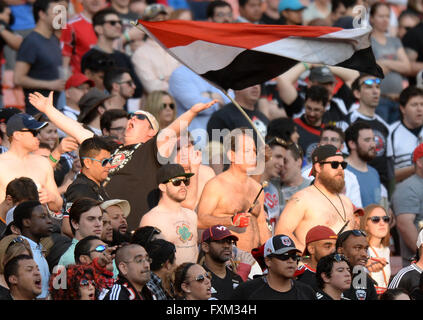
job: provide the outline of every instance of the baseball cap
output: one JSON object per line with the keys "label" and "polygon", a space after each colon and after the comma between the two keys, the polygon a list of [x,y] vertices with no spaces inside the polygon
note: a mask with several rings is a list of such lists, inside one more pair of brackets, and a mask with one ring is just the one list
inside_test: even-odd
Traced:
{"label": "baseball cap", "polygon": [[83,122],[90,112],[96,108],[106,100],[111,97],[111,96],[103,92],[96,88],[91,88],[86,94],[82,96],[78,103],[79,107],[81,111],[80,115],[78,117],[78,122]]}
{"label": "baseball cap", "polygon": [[142,114],[146,116],[153,129],[157,132],[158,132],[160,128],[157,120],[150,112],[142,110],[138,110],[130,114],[130,117],[137,114]]}
{"label": "baseball cap", "polygon": [[216,241],[228,238],[232,238],[234,240],[238,242],[239,238],[231,233],[229,229],[224,226],[220,225],[215,225],[211,227],[210,227],[203,232],[202,237],[202,242],[209,241]]}
{"label": "baseball cap", "polygon": [[171,179],[178,177],[184,177],[189,178],[195,174],[193,173],[186,173],[183,167],[179,164],[166,164],[164,165],[158,169],[156,177],[157,177],[157,184],[166,183]]}
{"label": "baseball cap", "polygon": [[423,245],[423,229],[419,232],[417,240],[416,245],[418,249]]}
{"label": "baseball cap", "polygon": [[85,83],[87,83],[91,86],[89,87],[94,87],[95,83],[83,74],[78,72],[76,72],[72,74],[72,75],[67,81],[65,85],[65,88],[66,90],[72,87],[77,87]]}
{"label": "baseball cap", "polygon": [[100,205],[101,209],[106,210],[108,207],[115,206],[115,205],[120,207],[123,212],[123,215],[126,219],[130,213],[130,205],[128,201],[127,200],[117,199],[113,199],[104,202]]}
{"label": "baseball cap", "polygon": [[413,158],[412,156],[413,162],[413,163],[417,163],[415,162],[422,157],[423,157],[423,143],[422,143],[418,145],[415,149],[413,153]]}
{"label": "baseball cap", "polygon": [[353,212],[354,214],[358,214],[358,216],[364,216],[364,210],[365,209],[361,208],[356,207],[353,203]]}
{"label": "baseball cap", "polygon": [[264,257],[266,257],[273,254],[274,255],[280,255],[290,251],[293,251],[302,252],[296,248],[294,243],[292,239],[289,237],[285,235],[281,234],[282,235],[276,235],[272,237],[265,242],[264,249]]}
{"label": "baseball cap", "polygon": [[158,14],[163,13],[167,14],[167,12],[165,7],[163,4],[159,4],[155,3],[155,4],[148,5],[145,9],[143,14],[142,16],[143,20],[149,20],[155,18]]}
{"label": "baseball cap", "polygon": [[420,70],[416,76],[416,87],[422,89],[423,89],[423,70],[421,70],[421,72]]}
{"label": "baseball cap", "polygon": [[316,82],[324,84],[327,83],[331,83],[335,82],[335,78],[333,74],[329,68],[325,66],[322,66],[318,67],[313,67],[310,71],[309,80],[313,82]]}
{"label": "baseball cap", "polygon": [[38,130],[39,130],[48,125],[48,123],[46,122],[39,122],[32,117],[32,116],[25,113],[19,113],[10,117],[10,118],[7,122],[7,127],[6,132],[8,137],[12,136],[15,131],[19,131],[23,129]]}
{"label": "baseball cap", "polygon": [[307,249],[307,245],[313,242],[321,240],[332,239],[336,240],[337,239],[337,235],[335,234],[333,230],[328,227],[320,225],[319,225],[312,228],[307,232],[306,236],[305,245],[305,249],[303,253],[303,256],[308,255],[310,254]]}
{"label": "baseball cap", "polygon": [[0,109],[0,123],[7,123],[10,118],[14,115],[22,112],[20,109],[12,107],[6,107],[8,108],[4,108]]}
{"label": "baseball cap", "polygon": [[343,156],[342,152],[334,146],[329,144],[327,145],[321,145],[315,148],[315,149],[312,154],[312,163],[314,164],[323,161],[328,158],[334,156]]}
{"label": "baseball cap", "polygon": [[280,12],[286,10],[291,10],[296,11],[305,9],[305,6],[298,0],[281,0],[279,3],[278,11]]}

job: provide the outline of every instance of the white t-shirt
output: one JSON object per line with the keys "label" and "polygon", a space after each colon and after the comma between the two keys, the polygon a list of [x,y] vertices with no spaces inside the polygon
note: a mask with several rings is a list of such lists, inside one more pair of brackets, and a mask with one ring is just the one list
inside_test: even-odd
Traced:
{"label": "white t-shirt", "polygon": [[382,270],[378,272],[369,272],[370,276],[377,282],[377,286],[380,288],[387,288],[388,286],[391,274],[390,257],[390,251],[389,247],[385,247],[379,248],[369,247],[368,252],[370,256],[371,257],[378,258],[383,258],[390,263],[386,265],[383,270]]}

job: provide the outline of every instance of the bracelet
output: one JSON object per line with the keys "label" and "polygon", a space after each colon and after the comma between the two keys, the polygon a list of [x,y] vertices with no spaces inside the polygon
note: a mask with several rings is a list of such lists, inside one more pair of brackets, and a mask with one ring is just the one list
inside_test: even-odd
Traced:
{"label": "bracelet", "polygon": [[304,62],[302,62],[302,63],[306,70],[309,70],[310,68],[308,64]]}
{"label": "bracelet", "polygon": [[51,153],[49,156],[49,158],[53,163],[57,163],[59,161],[53,157]]}
{"label": "bracelet", "polygon": [[128,43],[131,41],[130,37],[127,31],[126,30],[123,34],[124,37]]}

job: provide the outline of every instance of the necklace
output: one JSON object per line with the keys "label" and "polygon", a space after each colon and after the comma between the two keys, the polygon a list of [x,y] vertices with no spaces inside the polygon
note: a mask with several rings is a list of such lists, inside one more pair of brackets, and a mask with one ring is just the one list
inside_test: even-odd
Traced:
{"label": "necklace", "polygon": [[346,214],[345,209],[343,205],[343,203],[339,195],[340,194],[336,194],[341,203],[344,215],[344,217],[343,218],[341,214],[331,200],[314,184],[312,185],[330,202],[335,209],[336,211],[343,221],[344,222],[346,222]]}

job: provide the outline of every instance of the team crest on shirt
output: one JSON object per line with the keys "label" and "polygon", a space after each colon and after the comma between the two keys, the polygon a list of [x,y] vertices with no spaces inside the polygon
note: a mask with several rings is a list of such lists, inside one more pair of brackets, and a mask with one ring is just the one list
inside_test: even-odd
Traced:
{"label": "team crest on shirt", "polygon": [[113,159],[109,173],[113,174],[117,172],[125,166],[132,158],[133,153],[135,152],[142,143],[138,143],[140,144],[136,144],[133,148],[124,150],[120,147],[116,150],[114,154],[112,155]]}
{"label": "team crest on shirt", "polygon": [[367,295],[365,290],[358,289],[360,290],[356,290],[356,296],[358,300],[366,300],[366,297]]}
{"label": "team crest on shirt", "polygon": [[375,138],[376,150],[376,156],[378,156],[379,157],[384,155],[386,146],[386,139],[384,135],[378,130],[373,129],[374,134]]}

